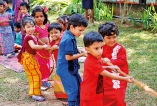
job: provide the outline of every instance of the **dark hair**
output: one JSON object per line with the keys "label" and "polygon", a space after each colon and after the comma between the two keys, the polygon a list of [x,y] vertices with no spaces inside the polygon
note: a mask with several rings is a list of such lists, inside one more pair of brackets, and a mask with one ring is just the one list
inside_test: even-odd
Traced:
{"label": "dark hair", "polygon": [[103,42],[103,37],[97,32],[92,32],[94,31],[87,33],[86,33],[83,38],[84,45],[85,47],[89,47],[91,45],[95,42]]}
{"label": "dark hair", "polygon": [[32,24],[36,25],[34,18],[31,16],[26,16],[23,18],[22,19],[21,23],[22,27],[26,27],[24,26],[28,23],[34,23]]}
{"label": "dark hair", "polygon": [[48,29],[48,33],[49,32],[53,29],[56,29],[60,31],[61,33],[62,29],[62,27],[59,23],[53,22],[55,23],[51,23]]}
{"label": "dark hair", "polygon": [[26,8],[29,12],[30,8],[30,7],[28,3],[27,2],[23,2],[20,4],[20,8],[22,6],[26,7]]}
{"label": "dark hair", "polygon": [[42,12],[45,18],[44,23],[43,22],[44,26],[48,21],[48,17],[47,14],[46,14],[41,6],[36,6],[32,11],[32,16],[35,17],[36,12]]}
{"label": "dark hair", "polygon": [[8,4],[10,3],[10,0],[2,0]]}
{"label": "dark hair", "polygon": [[1,5],[5,6],[3,1],[1,0],[0,1],[0,5]]}
{"label": "dark hair", "polygon": [[21,28],[21,23],[19,22],[15,22],[14,25],[16,28]]}
{"label": "dark hair", "polygon": [[64,25],[66,25],[66,22],[67,24],[69,20],[69,16],[65,15],[63,15],[58,18],[57,19],[58,21]]}
{"label": "dark hair", "polygon": [[107,36],[111,36],[115,34],[118,36],[119,34],[118,28],[116,24],[113,22],[107,22],[99,26],[98,31],[103,37]]}
{"label": "dark hair", "polygon": [[78,26],[82,26],[87,27],[88,25],[88,23],[85,17],[82,15],[78,13],[74,14],[69,17],[68,27],[66,28],[69,30],[71,25],[75,26],[74,27]]}

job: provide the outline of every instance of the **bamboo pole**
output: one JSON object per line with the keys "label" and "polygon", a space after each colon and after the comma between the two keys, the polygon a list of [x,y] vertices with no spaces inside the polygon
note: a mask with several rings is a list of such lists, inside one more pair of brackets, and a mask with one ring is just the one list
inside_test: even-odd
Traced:
{"label": "bamboo pole", "polygon": [[[155,91],[145,84],[133,78],[133,79],[130,80],[136,85],[144,90],[150,94],[156,97],[157,97],[157,92]],[[127,74],[120,70],[117,71],[124,76],[129,76]],[[109,62],[105,63],[108,64],[110,66],[114,65],[113,64]]]}

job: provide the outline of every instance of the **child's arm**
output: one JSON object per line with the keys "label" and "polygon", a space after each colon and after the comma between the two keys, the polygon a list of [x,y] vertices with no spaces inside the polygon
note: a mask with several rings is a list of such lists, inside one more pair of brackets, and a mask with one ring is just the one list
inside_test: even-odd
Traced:
{"label": "child's arm", "polygon": [[101,72],[100,75],[105,76],[111,78],[115,80],[124,80],[128,82],[133,82],[131,81],[132,77],[130,76],[124,77],[116,75],[107,71],[108,70],[105,70]]}
{"label": "child's arm", "polygon": [[111,65],[113,66],[102,66],[104,70],[105,69],[110,69],[116,72],[119,72],[117,71],[121,69],[117,66],[115,65]]}
{"label": "child's arm", "polygon": [[0,20],[0,24],[1,24],[5,22],[9,22],[9,19],[2,19],[4,20]]}
{"label": "child's arm", "polygon": [[68,60],[72,60],[80,58],[78,57],[86,56],[88,54],[84,52],[82,53],[80,53],[72,55],[65,55],[67,61]]}
{"label": "child's arm", "polygon": [[34,44],[33,40],[29,40],[28,42],[31,48],[36,50],[41,49],[47,49],[50,48],[46,45],[38,45]]}
{"label": "child's arm", "polygon": [[54,45],[50,48],[49,52],[51,55],[54,51],[55,50],[59,49],[59,46],[58,45]]}

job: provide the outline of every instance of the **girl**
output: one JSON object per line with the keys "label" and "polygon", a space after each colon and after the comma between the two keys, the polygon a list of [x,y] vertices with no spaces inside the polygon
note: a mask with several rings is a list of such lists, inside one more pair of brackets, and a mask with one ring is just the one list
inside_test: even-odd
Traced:
{"label": "girl", "polygon": [[[38,36],[39,40],[39,44],[42,45],[49,45],[48,30],[49,24],[47,24],[48,20],[47,14],[45,13],[43,8],[40,6],[35,7],[32,11],[32,16],[35,18],[36,24],[35,32]],[[42,76],[42,86],[46,87],[50,87],[50,83],[48,83],[48,79],[50,75],[50,60],[51,54],[47,51],[49,50],[38,50],[36,56],[37,59],[40,65],[40,69]]]}
{"label": "girl", "polygon": [[[20,4],[20,7],[21,19],[18,21],[21,22],[22,18],[26,16],[29,16],[28,11],[30,10],[30,6],[27,4],[29,3],[23,2]],[[21,32],[22,36],[22,44],[24,39],[25,35],[25,33],[22,28]]]}
{"label": "girl", "polygon": [[3,1],[0,1],[0,42],[2,49],[2,53],[4,58],[8,58],[8,54],[11,53],[11,55],[15,55],[14,50],[14,39],[12,35],[12,30],[10,25],[9,24],[11,18],[11,14],[8,14],[10,13],[3,11],[5,10],[4,3]]}
{"label": "girl", "polygon": [[17,56],[20,63],[23,64],[24,69],[28,78],[29,84],[29,92],[30,98],[31,96],[33,100],[40,101],[45,101],[45,99],[42,95],[41,97],[41,89],[40,91],[41,83],[41,74],[39,69],[39,65],[35,57],[36,53],[36,50],[43,49],[48,49],[48,46],[46,45],[38,45],[38,39],[33,35],[35,30],[35,19],[34,21],[33,17],[27,16],[22,19],[22,23],[21,23],[23,28],[26,33],[26,37],[24,39],[23,46],[18,56]]}
{"label": "girl", "polygon": [[13,3],[12,10],[13,10],[15,14],[14,18],[14,22],[20,22],[21,18],[20,5],[22,2],[25,2],[29,4],[29,0],[12,0],[12,5]]}
{"label": "girl", "polygon": [[[50,44],[51,46],[50,53],[54,55],[55,64],[57,61],[58,54],[59,42],[60,44],[61,36],[62,28],[60,24],[54,22],[54,23],[51,24],[48,29],[49,34],[50,38]],[[67,94],[66,94],[61,81],[60,78],[56,73],[55,71],[54,78],[54,94],[56,98],[67,98]]]}
{"label": "girl", "polygon": [[62,16],[61,15],[58,19],[57,17],[57,22],[62,26],[62,30],[63,32],[67,29],[68,25],[69,16],[65,15]]}

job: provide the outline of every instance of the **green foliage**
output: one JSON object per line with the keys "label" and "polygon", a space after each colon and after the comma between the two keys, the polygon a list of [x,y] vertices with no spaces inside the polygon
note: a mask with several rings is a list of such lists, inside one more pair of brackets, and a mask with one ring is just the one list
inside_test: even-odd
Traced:
{"label": "green foliage", "polygon": [[82,7],[82,3],[81,0],[71,0],[69,4],[66,9],[65,14],[71,15],[71,14],[75,13],[79,13],[83,14],[84,11]]}
{"label": "green foliage", "polygon": [[131,13],[129,13],[129,19],[130,17],[132,24],[133,22],[134,27],[138,26],[137,25],[136,19],[135,16],[137,13],[135,12]]}
{"label": "green foliage", "polygon": [[142,23],[144,27],[144,29],[148,29],[150,26],[150,22],[152,15],[151,10],[152,12],[152,6],[149,7],[145,8],[147,9],[144,9],[143,13],[138,13],[140,14],[140,18]]}
{"label": "green foliage", "polygon": [[112,5],[112,12],[110,8],[108,8],[110,7],[106,5],[101,1],[103,0],[99,0],[97,1],[95,0],[94,5],[94,9],[95,19],[98,20],[112,20],[113,15],[113,11],[114,5]]}
{"label": "green foliage", "polygon": [[[80,0],[50,0],[52,1],[48,0],[42,0],[34,1],[32,0],[31,3],[31,5],[33,8],[38,5],[45,6],[47,7],[49,11],[48,12],[49,14],[54,15],[60,16],[61,15],[65,14],[70,15],[74,13],[79,13],[84,14],[84,9],[82,7],[82,1]],[[95,16],[94,16],[96,20],[112,20],[113,14],[114,5],[112,5],[112,12],[108,5],[107,7],[104,3],[103,4],[101,0],[95,0],[94,3],[94,10]]]}

